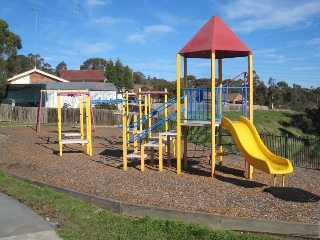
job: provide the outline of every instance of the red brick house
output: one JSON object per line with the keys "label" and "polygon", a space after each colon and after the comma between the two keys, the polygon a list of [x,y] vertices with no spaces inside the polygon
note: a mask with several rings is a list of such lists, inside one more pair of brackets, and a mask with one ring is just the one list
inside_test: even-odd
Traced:
{"label": "red brick house", "polygon": [[41,84],[51,82],[69,82],[69,81],[52,74],[50,74],[41,70],[35,68],[30,70],[16,75],[11,78],[7,79],[7,83],[10,84]]}
{"label": "red brick house", "polygon": [[69,81],[70,82],[106,82],[106,80],[107,80],[102,71],[103,70],[62,70],[58,71],[58,77]]}

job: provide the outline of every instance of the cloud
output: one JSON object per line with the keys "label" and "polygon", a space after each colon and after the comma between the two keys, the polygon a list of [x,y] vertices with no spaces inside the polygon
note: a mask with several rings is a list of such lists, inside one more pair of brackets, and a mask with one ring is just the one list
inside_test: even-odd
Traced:
{"label": "cloud", "polygon": [[127,39],[127,41],[132,42],[137,42],[141,44],[143,44],[147,43],[148,40],[155,41],[156,41],[168,33],[175,31],[176,30],[172,27],[167,25],[153,25],[151,26],[145,26],[142,31],[138,31],[138,33],[131,34]]}
{"label": "cloud", "polygon": [[161,20],[161,22],[162,22],[168,25],[177,25],[182,24],[187,22],[189,21],[185,18],[178,17],[172,14],[168,13],[160,12],[162,13],[156,13],[157,18]]}
{"label": "cloud", "polygon": [[95,18],[91,20],[88,24],[91,25],[103,24],[106,25],[114,25],[124,23],[133,23],[136,21],[131,19],[125,18],[116,18],[108,16],[105,16],[101,18]]}
{"label": "cloud", "polygon": [[311,67],[299,67],[293,68],[290,70],[297,71],[306,71],[315,69],[318,67],[313,67],[309,66]]}
{"label": "cloud", "polygon": [[147,41],[145,41],[146,36],[143,34],[134,34],[130,35],[127,39],[128,41],[133,42],[137,42],[143,44]]}
{"label": "cloud", "polygon": [[269,48],[271,49],[267,49],[257,50],[253,52],[256,54],[266,54],[278,52],[278,49],[274,48]]}
{"label": "cloud", "polygon": [[100,54],[104,52],[109,51],[115,48],[116,47],[104,42],[96,43],[89,43],[81,42],[80,44],[79,42],[79,47],[81,54],[85,55],[92,56],[98,53]]}
{"label": "cloud", "polygon": [[221,7],[226,17],[229,21],[234,22],[235,27],[234,30],[248,33],[254,31],[264,29],[273,29],[284,28],[292,30],[304,28],[316,25],[320,14],[320,1],[308,0],[310,1],[286,0],[279,1],[277,0],[264,0],[260,1],[252,0],[237,0],[235,1],[230,1],[230,3]]}
{"label": "cloud", "polygon": [[307,45],[320,45],[320,38],[315,38],[313,39],[312,39],[308,41],[307,40]]}
{"label": "cloud", "polygon": [[87,0],[87,5],[92,6],[99,6],[111,4],[112,1],[110,0]]}
{"label": "cloud", "polygon": [[146,33],[156,33],[154,34],[162,33],[166,33],[174,31],[174,28],[170,26],[166,25],[152,25],[154,26],[150,26],[144,27],[145,34]]}

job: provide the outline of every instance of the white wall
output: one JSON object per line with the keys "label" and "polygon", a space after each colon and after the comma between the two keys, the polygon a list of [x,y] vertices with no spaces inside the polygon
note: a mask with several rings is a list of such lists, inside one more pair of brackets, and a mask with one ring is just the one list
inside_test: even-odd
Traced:
{"label": "white wall", "polygon": [[[116,99],[116,92],[114,91],[90,91],[90,96],[91,100],[107,100]],[[79,108],[80,106],[80,96],[73,96],[75,97],[67,96],[61,96],[61,107],[65,106],[69,108]],[[42,94],[44,99],[46,94],[46,100],[44,106],[50,108],[56,108],[58,107],[57,92],[47,92]],[[83,97],[84,102],[85,101],[85,97]],[[85,108],[85,103],[84,106]]]}
{"label": "white wall", "polygon": [[9,83],[13,84],[30,84],[30,75],[26,75],[28,76],[25,76],[21,78],[11,82]]}

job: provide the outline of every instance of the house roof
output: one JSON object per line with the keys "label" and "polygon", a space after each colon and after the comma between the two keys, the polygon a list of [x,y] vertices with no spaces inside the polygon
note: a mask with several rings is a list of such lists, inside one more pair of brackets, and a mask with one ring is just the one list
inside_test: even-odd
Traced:
{"label": "house roof", "polygon": [[52,74],[50,74],[41,70],[34,68],[30,70],[16,75],[11,78],[7,79],[8,84],[9,83],[18,80],[27,76],[33,73],[37,73],[41,75],[43,75],[49,78],[51,78],[57,81],[58,82],[68,82],[68,81],[57,76]]}
{"label": "house roof", "polygon": [[115,84],[114,83],[90,82],[67,82],[63,83],[53,82],[49,82],[51,83],[46,83],[46,90],[83,90],[87,89],[90,91],[117,91],[117,88]]}
{"label": "house roof", "polygon": [[227,93],[226,96],[226,101],[229,102],[233,102],[237,100],[237,98],[242,98],[242,95],[239,93]]}
{"label": "house roof", "polygon": [[244,57],[250,55],[251,51],[237,36],[218,16],[212,16],[207,22],[192,38],[179,52],[179,54],[187,58],[211,58],[211,54],[215,52],[215,58],[218,59],[240,57]]}
{"label": "house roof", "polygon": [[59,70],[58,72],[58,76],[64,79],[71,80],[105,80],[106,78],[103,73],[102,70]]}

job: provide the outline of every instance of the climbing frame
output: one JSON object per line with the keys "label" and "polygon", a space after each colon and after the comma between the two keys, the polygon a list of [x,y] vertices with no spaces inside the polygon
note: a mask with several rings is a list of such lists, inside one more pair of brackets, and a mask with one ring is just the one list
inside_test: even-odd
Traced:
{"label": "climbing frame", "polygon": [[[58,120],[57,118],[58,125],[58,129],[59,151],[59,155],[62,156],[62,152],[63,144],[82,144],[82,145],[86,144],[86,151],[88,155],[92,156],[92,144],[91,121],[91,107],[89,91],[87,89],[82,91],[65,91],[57,93],[58,101]],[[61,96],[70,96],[74,97],[76,96],[80,96],[80,133],[76,132],[70,133],[71,132],[63,133],[62,130],[62,117],[61,100]],[[86,109],[85,113],[86,135],[84,129],[84,119],[83,96],[85,96]],[[76,137],[74,138],[70,138],[66,139],[62,137]]]}

